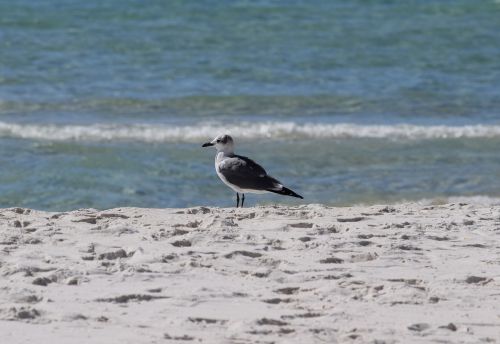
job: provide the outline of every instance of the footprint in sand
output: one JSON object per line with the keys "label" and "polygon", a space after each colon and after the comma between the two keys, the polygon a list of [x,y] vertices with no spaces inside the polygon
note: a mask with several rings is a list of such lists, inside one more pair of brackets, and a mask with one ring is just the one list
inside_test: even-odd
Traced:
{"label": "footprint in sand", "polygon": [[290,227],[295,228],[303,228],[308,229],[313,227],[314,225],[313,223],[299,222],[301,223],[297,223],[289,224]]}
{"label": "footprint in sand", "polygon": [[450,237],[446,236],[438,236],[430,235],[426,237],[431,240],[442,241],[446,241],[451,240]]}
{"label": "footprint in sand", "polygon": [[32,320],[41,316],[41,312],[34,308],[28,307],[19,307],[21,308],[12,307],[6,311],[6,315],[5,316],[6,320]]}
{"label": "footprint in sand", "polygon": [[38,296],[33,294],[29,294],[27,295],[23,295],[15,297],[12,299],[17,303],[24,303],[33,304],[41,302],[44,299],[40,296]]}
{"label": "footprint in sand", "polygon": [[176,228],[171,234],[171,236],[175,236],[184,235],[189,233],[189,231]]}
{"label": "footprint in sand", "polygon": [[299,287],[284,287],[286,288],[281,288],[273,291],[276,293],[288,295],[297,294],[300,289]]}
{"label": "footprint in sand", "polygon": [[489,248],[489,246],[482,244],[478,243],[474,243],[476,244],[467,244],[462,246],[462,247],[466,247],[483,248]]}
{"label": "footprint in sand", "polygon": [[453,323],[450,322],[448,325],[443,326],[439,326],[439,328],[446,329],[447,329],[453,332],[457,331],[457,326]]}
{"label": "footprint in sand", "polygon": [[270,298],[272,299],[268,299],[262,300],[262,301],[269,304],[274,304],[289,303],[293,301],[292,299],[288,298]]}
{"label": "footprint in sand", "polygon": [[197,228],[201,225],[202,221],[191,221],[185,224],[174,224],[173,226],[174,228],[179,227],[193,228]]}
{"label": "footprint in sand", "polygon": [[0,240],[0,245],[13,245],[17,244],[20,239],[20,236],[16,235],[12,235],[14,236],[6,236],[1,239]]}
{"label": "footprint in sand", "polygon": [[21,221],[17,220],[16,220],[12,222],[12,226],[16,228],[22,228],[22,224]]}
{"label": "footprint in sand", "polygon": [[196,338],[188,335],[176,336],[172,336],[168,334],[164,334],[164,339],[168,340],[183,341],[192,341]]}
{"label": "footprint in sand", "polygon": [[378,254],[373,252],[374,253],[369,252],[368,253],[364,253],[355,255],[351,255],[349,262],[354,263],[365,262],[374,260],[378,258]]}
{"label": "footprint in sand", "polygon": [[29,209],[22,208],[16,207],[18,208],[11,208],[10,210],[17,214],[24,214],[26,215],[31,213],[31,210]]}
{"label": "footprint in sand", "polygon": [[409,330],[419,332],[426,330],[430,328],[430,325],[426,323],[418,323],[408,326],[408,328]]}
{"label": "footprint in sand", "polygon": [[342,218],[337,218],[337,221],[340,222],[358,222],[363,220],[366,219],[366,218],[362,216],[357,216],[359,217]]}
{"label": "footprint in sand", "polygon": [[107,218],[118,218],[127,219],[130,217],[123,214],[109,213],[102,213],[97,216],[98,219]]}
{"label": "footprint in sand", "polygon": [[408,251],[421,251],[422,249],[418,247],[410,245],[401,245],[397,246],[398,249]]}
{"label": "footprint in sand", "polygon": [[319,262],[323,264],[340,264],[344,262],[344,260],[340,258],[334,257],[327,257],[329,258],[321,259]]}
{"label": "footprint in sand", "polygon": [[33,245],[44,243],[43,242],[41,239],[32,237],[24,237],[21,241],[22,244],[26,244]]}
{"label": "footprint in sand", "polygon": [[78,223],[82,223],[97,224],[97,217],[93,216],[91,217],[86,217],[78,219],[70,220],[73,222]]}
{"label": "footprint in sand", "polygon": [[104,298],[99,298],[95,300],[98,302],[123,303],[127,303],[131,301],[149,301],[157,299],[165,299],[169,297],[165,296],[154,295],[144,294],[128,294],[126,295],[121,295],[116,297]]}
{"label": "footprint in sand", "polygon": [[172,262],[173,261],[177,259],[178,259],[179,256],[177,254],[173,253],[165,255],[164,254],[161,258],[161,262],[166,263]]}
{"label": "footprint in sand", "polygon": [[492,281],[492,279],[491,278],[476,276],[470,276],[466,278],[465,282],[469,284],[477,284],[484,285]]}
{"label": "footprint in sand", "polygon": [[248,219],[252,219],[256,217],[256,213],[254,212],[250,212],[252,213],[239,215],[237,219],[240,220]]}
{"label": "footprint in sand", "polygon": [[68,285],[74,285],[72,286],[79,285],[81,283],[81,279],[79,277],[73,276],[75,277],[70,277],[66,279],[65,283]]}
{"label": "footprint in sand", "polygon": [[314,235],[318,234],[321,235],[339,233],[340,231],[340,229],[334,225],[332,225],[332,226],[320,228],[318,228],[316,233],[306,233],[310,235]]}
{"label": "footprint in sand", "polygon": [[304,318],[313,318],[320,317],[323,315],[319,313],[308,312],[308,313],[297,314],[291,315],[282,315],[281,318],[283,319],[287,319]]}
{"label": "footprint in sand", "polygon": [[115,251],[106,252],[98,255],[98,260],[114,260],[120,258],[125,258],[128,256],[126,251],[123,249],[119,249]]}
{"label": "footprint in sand", "polygon": [[192,246],[192,245],[191,241],[187,240],[179,240],[171,243],[172,246],[177,247],[188,247]]}
{"label": "footprint in sand", "polygon": [[278,326],[286,326],[290,323],[283,321],[275,319],[263,318],[257,321],[258,326],[259,325],[263,325]]}
{"label": "footprint in sand", "polygon": [[353,276],[352,274],[348,273],[343,273],[345,274],[337,275],[328,275],[323,277],[323,279],[328,280],[335,280],[347,278],[352,278]]}
{"label": "footprint in sand", "polygon": [[51,283],[54,282],[53,280],[47,277],[36,277],[32,282],[33,285],[44,286],[46,286]]}
{"label": "footprint in sand", "polygon": [[188,214],[193,214],[193,215],[201,213],[202,214],[207,214],[211,212],[211,211],[209,208],[205,207],[196,207],[198,208],[193,208],[187,209],[185,213]]}
{"label": "footprint in sand", "polygon": [[189,317],[188,319],[189,321],[194,323],[211,324],[219,324],[224,325],[229,320],[217,319],[208,318],[198,317]]}
{"label": "footprint in sand", "polygon": [[308,236],[303,236],[305,237],[299,237],[298,240],[300,240],[302,242],[308,242],[312,240],[313,240],[313,238]]}
{"label": "footprint in sand", "polygon": [[252,258],[257,258],[262,256],[262,254],[257,252],[246,251],[242,250],[237,250],[239,251],[234,251],[225,255],[224,257],[227,258],[232,258],[235,256],[241,255],[242,256]]}

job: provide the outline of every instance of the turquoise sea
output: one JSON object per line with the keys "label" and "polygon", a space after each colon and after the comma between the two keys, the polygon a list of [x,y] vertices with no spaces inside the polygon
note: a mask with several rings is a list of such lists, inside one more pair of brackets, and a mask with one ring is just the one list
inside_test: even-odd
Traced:
{"label": "turquoise sea", "polygon": [[0,207],[20,206],[48,210],[66,210],[85,207],[106,208],[125,206],[152,207],[233,206],[235,194],[218,180],[214,170],[214,150],[201,148],[201,144],[223,132],[234,136],[238,154],[250,156],[267,168],[268,172],[305,197],[305,201],[274,195],[248,195],[246,204],[283,203],[321,203],[337,205],[457,200],[500,203],[500,0],[318,1],[256,1],[0,0]]}

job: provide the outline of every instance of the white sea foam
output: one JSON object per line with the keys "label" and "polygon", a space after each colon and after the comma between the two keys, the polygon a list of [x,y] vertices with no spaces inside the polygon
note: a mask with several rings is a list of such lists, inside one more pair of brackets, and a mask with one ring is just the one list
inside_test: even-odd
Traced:
{"label": "white sea foam", "polygon": [[[489,206],[493,206],[500,205],[500,197],[494,197],[482,195],[477,195],[475,196],[455,196],[440,198],[426,199],[422,199],[416,202],[422,205],[434,205],[454,203],[461,203],[477,205]],[[401,203],[406,203],[404,202],[398,202]]]}
{"label": "white sea foam", "polygon": [[[500,205],[500,197],[495,197],[484,195],[476,195],[472,196],[458,196],[427,198],[420,199],[416,200],[408,199],[403,199],[398,201],[392,202],[387,202],[383,204],[399,205],[411,203],[415,203],[424,206],[431,205],[458,204],[467,204],[483,206],[496,206]],[[371,203],[359,202],[361,203],[355,203],[354,206],[369,206],[374,205]],[[382,203],[378,204],[382,206]]]}
{"label": "white sea foam", "polygon": [[194,126],[144,125],[139,124],[127,125],[94,124],[88,125],[24,124],[0,122],[0,137],[6,137],[39,140],[62,141],[117,141],[162,142],[196,142],[211,138],[221,133],[228,133],[238,138],[251,139],[259,139],[263,138],[274,139],[290,138],[323,139],[350,138],[374,138],[400,140],[416,140],[462,138],[500,138],[500,125],[428,126],[404,124],[390,125],[329,124],[320,124],[308,123],[302,124],[291,122],[275,122],[245,123],[225,125],[215,124],[202,124]]}

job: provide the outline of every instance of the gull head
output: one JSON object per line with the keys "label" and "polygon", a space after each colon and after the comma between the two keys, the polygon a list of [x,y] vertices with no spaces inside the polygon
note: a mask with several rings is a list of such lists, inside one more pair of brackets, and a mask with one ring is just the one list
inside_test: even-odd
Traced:
{"label": "gull head", "polygon": [[211,141],[203,144],[202,147],[215,146],[218,152],[232,153],[234,150],[234,142],[231,136],[226,134],[221,134],[216,137]]}

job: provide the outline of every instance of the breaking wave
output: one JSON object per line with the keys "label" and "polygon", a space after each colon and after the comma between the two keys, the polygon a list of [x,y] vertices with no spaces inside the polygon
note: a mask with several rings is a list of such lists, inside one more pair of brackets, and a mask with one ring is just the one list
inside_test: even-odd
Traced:
{"label": "breaking wave", "polygon": [[61,141],[127,141],[152,142],[196,142],[209,139],[220,133],[228,133],[238,138],[249,139],[317,139],[368,138],[399,140],[456,139],[463,138],[500,138],[500,125],[428,126],[404,124],[390,125],[329,124],[282,122],[241,123],[232,125],[204,124],[189,126],[185,126],[138,124],[127,125],[103,124],[81,125],[28,124],[0,122],[0,138],[16,138],[36,140]]}

